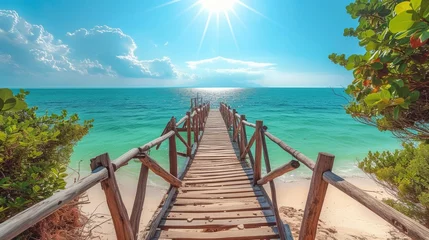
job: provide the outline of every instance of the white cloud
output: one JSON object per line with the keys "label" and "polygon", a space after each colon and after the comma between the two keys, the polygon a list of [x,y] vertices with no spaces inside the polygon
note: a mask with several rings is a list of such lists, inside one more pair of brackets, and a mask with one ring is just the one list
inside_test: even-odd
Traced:
{"label": "white cloud", "polygon": [[132,37],[124,33],[118,28],[112,28],[108,26],[97,26],[88,30],[83,28],[71,33],[67,33],[68,38],[67,41],[73,50],[70,54],[77,58],[90,59],[99,63],[103,66],[109,66],[113,72],[115,72],[120,76],[134,78],[155,78],[172,79],[177,77],[178,73],[171,61],[167,56],[159,59],[149,60],[140,60],[135,54],[137,46]]}
{"label": "white cloud", "polygon": [[166,46],[170,43],[168,41],[164,43],[164,46]]}
{"label": "white cloud", "polygon": [[337,86],[346,83],[349,79],[341,75],[323,73],[301,72],[287,72],[276,69],[276,64],[272,63],[240,60],[221,57],[212,58],[196,61],[191,61],[187,62],[188,67],[196,74],[201,77],[199,84],[203,86],[224,86],[231,87],[254,86],[267,86],[271,87],[292,86]]}
{"label": "white cloud", "polygon": [[[46,74],[50,72],[73,72],[85,75],[103,75],[120,78],[154,79],[164,79],[191,78],[192,76],[179,72],[168,57],[163,57],[158,59],[144,60],[135,55],[137,45],[131,36],[127,35],[119,28],[114,28],[107,26],[96,26],[91,29],[82,28],[72,32],[68,32],[64,41],[58,40],[42,26],[29,23],[19,16],[16,11],[0,10],[0,65],[2,65],[2,74],[9,70],[8,74],[17,73]],[[4,65],[13,63],[15,67],[6,71]]]}
{"label": "white cloud", "polygon": [[22,18],[18,14],[16,11],[6,10],[0,10],[0,55],[9,55],[20,69],[34,70],[39,69],[43,71],[71,71],[75,70],[73,65],[67,57],[69,50],[68,46],[56,39],[40,25],[34,25],[27,22]]}
{"label": "white cloud", "polygon": [[249,61],[237,60],[218,56],[218,57],[207,59],[196,61],[188,61],[187,63],[188,67],[192,69],[203,68],[207,67],[211,68],[214,66],[221,68],[231,67],[231,66],[235,68],[247,68],[251,69],[258,68],[267,68],[271,67],[271,68],[276,66],[276,64],[272,63],[257,62]]}

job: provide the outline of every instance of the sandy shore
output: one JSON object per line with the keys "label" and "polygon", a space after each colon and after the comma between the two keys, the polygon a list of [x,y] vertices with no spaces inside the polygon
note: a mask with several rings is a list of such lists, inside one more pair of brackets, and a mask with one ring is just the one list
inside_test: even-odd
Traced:
{"label": "sandy shore", "polygon": [[[329,186],[323,209],[321,214],[320,223],[317,239],[407,239],[382,219],[363,206],[332,186]],[[293,233],[295,239],[297,239],[310,183],[311,180],[301,179],[294,182],[287,182],[277,181],[276,186],[278,194],[278,202],[284,222],[289,224]],[[94,229],[93,234],[103,239],[116,239],[108,208],[105,199],[104,194],[100,187],[94,187],[87,192],[91,203],[84,206],[83,210],[88,213],[97,214],[100,218],[96,218],[98,222],[107,221],[100,226]],[[146,196],[140,230],[145,228],[159,204],[167,189],[160,187],[149,187]],[[137,185],[137,179],[119,175],[118,180],[124,202],[129,213],[131,212]],[[386,192],[372,180],[366,177],[354,177],[346,179],[375,197],[381,199],[388,196]],[[269,194],[269,188],[267,184],[266,188]]]}

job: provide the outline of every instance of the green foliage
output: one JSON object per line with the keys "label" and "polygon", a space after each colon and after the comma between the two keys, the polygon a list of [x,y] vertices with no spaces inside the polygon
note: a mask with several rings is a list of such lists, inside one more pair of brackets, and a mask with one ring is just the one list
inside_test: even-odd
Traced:
{"label": "green foliage", "polygon": [[355,28],[348,28],[344,30],[344,36],[354,37],[359,40],[359,45],[365,48],[365,54],[353,54],[347,57],[344,55],[332,54],[328,57],[334,62],[353,72],[354,80],[347,88],[345,92],[353,98],[346,109],[353,117],[366,123],[375,125],[381,130],[389,130],[398,136],[410,139],[429,139],[429,128],[427,124],[429,120],[429,46],[427,42],[429,38],[429,0],[414,0],[410,1],[396,0],[357,0],[346,8],[353,19],[358,19],[359,25]]}
{"label": "green foliage", "polygon": [[384,201],[399,211],[419,221],[427,227],[429,227],[429,144],[423,143],[416,147],[413,143],[403,143],[403,150],[397,150],[393,152],[372,153],[371,151],[363,161],[359,163],[359,167],[366,172],[375,175],[378,181],[397,196],[397,200],[389,199]]}
{"label": "green foliage", "polygon": [[10,90],[1,89],[0,98],[15,99],[19,107],[2,108],[9,111],[0,111],[0,223],[19,212],[43,199],[50,197],[54,192],[65,187],[66,183],[64,179],[67,175],[66,170],[73,147],[90,129],[92,121],[86,121],[80,125],[78,115],[69,116],[65,110],[60,114],[36,116],[37,107],[26,108],[25,97],[28,93],[23,91],[18,95],[10,97]]}
{"label": "green foliage", "polygon": [[18,111],[27,108],[27,104],[25,102],[14,96],[13,97],[13,92],[9,89],[2,88],[4,89],[0,89],[0,112],[7,111]]}

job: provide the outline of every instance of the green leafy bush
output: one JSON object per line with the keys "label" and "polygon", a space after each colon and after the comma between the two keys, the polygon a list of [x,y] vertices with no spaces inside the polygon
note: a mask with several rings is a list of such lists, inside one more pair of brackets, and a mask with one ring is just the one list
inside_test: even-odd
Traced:
{"label": "green leafy bush", "polygon": [[371,151],[363,161],[359,163],[359,167],[367,173],[374,174],[379,182],[392,193],[396,196],[396,200],[392,199],[385,200],[385,202],[399,211],[419,221],[427,227],[429,227],[429,145],[423,143],[417,146],[411,143],[403,143],[403,150],[397,150],[393,152],[372,153]]}
{"label": "green leafy bush", "polygon": [[[60,114],[44,115],[40,116],[36,115],[37,107],[27,108],[25,104],[25,96],[29,93],[23,91],[14,97],[15,102],[19,102],[22,110],[10,108],[0,112],[0,223],[19,212],[43,199],[50,197],[54,192],[65,187],[66,170],[74,146],[83,136],[87,134],[92,125],[92,121],[85,121],[82,125],[77,115],[68,116],[65,110]],[[10,94],[6,93],[6,98],[11,99]]]}
{"label": "green leafy bush", "polygon": [[346,8],[353,19],[358,19],[359,25],[355,28],[348,28],[344,30],[344,36],[353,37],[359,39],[359,45],[365,48],[365,54],[353,54],[347,57],[343,54],[331,54],[329,57],[333,62],[353,71],[354,81],[347,87],[346,92],[353,98],[347,107],[347,112],[359,120],[376,126],[381,130],[389,130],[398,136],[410,139],[429,139],[429,77],[429,47],[427,43],[429,39],[429,0],[413,0],[409,1],[397,0],[357,0]]}

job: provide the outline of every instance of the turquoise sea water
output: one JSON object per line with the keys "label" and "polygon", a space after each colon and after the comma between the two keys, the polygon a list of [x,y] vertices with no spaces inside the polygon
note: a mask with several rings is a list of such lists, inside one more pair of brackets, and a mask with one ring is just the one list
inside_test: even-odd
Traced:
{"label": "turquoise sea water", "polygon": [[[212,110],[217,111],[219,101],[223,101],[235,107],[240,114],[245,114],[249,121],[263,120],[269,131],[294,148],[315,160],[319,151],[328,152],[336,156],[334,170],[344,176],[358,175],[362,174],[356,166],[357,161],[363,158],[369,150],[391,150],[399,147],[401,143],[389,133],[381,133],[375,128],[357,122],[344,112],[343,105],[347,104],[345,99],[333,93],[333,89],[323,88],[314,89],[306,88],[268,88],[246,89],[197,89],[159,88],[153,89],[142,88],[138,89],[33,89],[28,97],[29,104],[39,106],[40,112],[58,112],[62,109],[67,109],[69,113],[78,113],[81,119],[94,119],[94,127],[86,137],[76,146],[70,166],[76,169],[79,163],[82,174],[89,172],[89,159],[107,151],[112,159],[117,157],[131,148],[140,146],[159,136],[166,124],[172,116],[183,117],[189,107],[190,99],[198,94],[212,103]],[[293,158],[274,144],[269,144],[269,152],[273,167],[280,166]],[[164,166],[168,167],[168,144],[163,144],[158,151],[152,150],[151,155]],[[129,165],[120,170],[120,174],[125,174],[138,176],[139,165],[132,161]],[[299,170],[288,175],[287,180],[311,176],[303,164]],[[336,94],[341,94],[342,89],[335,89]],[[152,177],[152,181],[155,185],[159,181]],[[252,130],[248,130],[249,136]]]}

